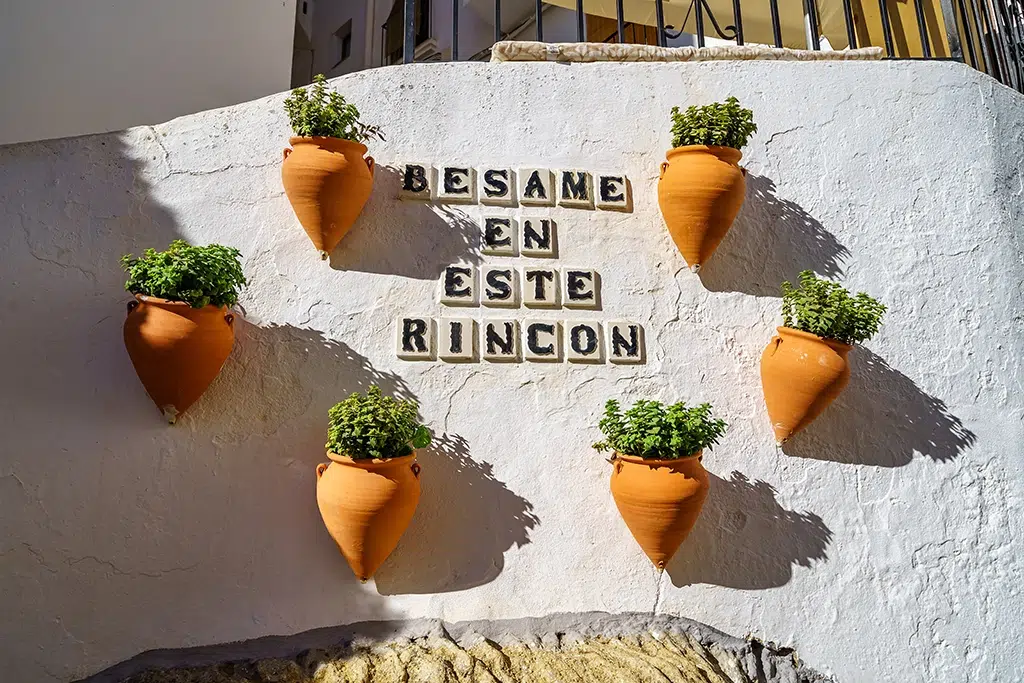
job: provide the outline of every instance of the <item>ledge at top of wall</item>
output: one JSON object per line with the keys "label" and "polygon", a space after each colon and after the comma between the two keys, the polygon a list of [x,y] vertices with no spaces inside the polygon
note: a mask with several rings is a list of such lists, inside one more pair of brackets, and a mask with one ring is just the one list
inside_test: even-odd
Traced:
{"label": "ledge at top of wall", "polygon": [[880,60],[884,55],[881,47],[869,47],[844,51],[804,50],[753,45],[702,47],[664,47],[634,44],[594,43],[546,43],[531,41],[503,41],[495,44],[491,52],[491,62],[526,61],[583,62],[661,62],[731,60],[833,61],[864,60]]}

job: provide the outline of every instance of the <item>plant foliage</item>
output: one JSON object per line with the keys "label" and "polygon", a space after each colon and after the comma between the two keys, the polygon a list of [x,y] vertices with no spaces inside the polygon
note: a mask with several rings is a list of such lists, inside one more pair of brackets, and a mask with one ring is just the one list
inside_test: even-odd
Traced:
{"label": "plant foliage", "polygon": [[284,107],[296,136],[305,137],[331,137],[362,143],[372,137],[384,139],[378,127],[367,125],[359,121],[360,114],[355,105],[348,103],[341,94],[328,90],[327,81],[323,74],[318,74],[315,78],[311,90],[302,87],[294,89],[284,103]]}
{"label": "plant foliage", "polygon": [[622,454],[654,460],[671,460],[689,456],[714,445],[724,433],[727,426],[725,422],[712,417],[710,404],[706,403],[690,408],[683,401],[665,407],[661,402],[650,400],[640,400],[623,413],[617,400],[611,399],[606,402],[604,415],[598,425],[606,439],[592,445],[600,452],[611,450]]}
{"label": "plant foliage", "polygon": [[380,459],[401,457],[412,454],[414,449],[426,447],[431,441],[430,431],[418,421],[418,406],[415,402],[398,400],[388,396],[383,396],[378,386],[371,386],[366,394],[354,393],[329,409],[328,441],[325,448],[330,452],[356,459]]}
{"label": "plant foliage", "polygon": [[804,270],[799,276],[800,287],[794,287],[788,282],[783,282],[781,287],[783,296],[782,310],[784,326],[848,344],[854,344],[867,340],[878,331],[886,306],[862,291],[852,297],[847,290],[837,283],[817,278],[811,270]]}
{"label": "plant foliage", "polygon": [[750,136],[757,131],[752,111],[741,107],[736,97],[730,97],[723,103],[714,103],[702,106],[689,106],[683,114],[678,107],[672,107],[671,114],[673,122],[671,130],[673,147],[696,145],[721,146],[739,149],[745,146]]}
{"label": "plant foliage", "polygon": [[127,254],[121,257],[121,265],[128,274],[125,289],[134,294],[139,294],[188,303],[194,308],[201,308],[210,304],[217,306],[231,306],[237,303],[240,288],[248,284],[241,268],[239,249],[214,244],[200,247],[194,246],[183,240],[174,240],[166,251],[158,252],[151,248],[146,250],[140,258]]}

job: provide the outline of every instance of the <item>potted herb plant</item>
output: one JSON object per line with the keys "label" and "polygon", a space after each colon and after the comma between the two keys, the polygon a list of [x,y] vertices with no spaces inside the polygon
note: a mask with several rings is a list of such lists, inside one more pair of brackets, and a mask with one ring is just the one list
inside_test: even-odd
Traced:
{"label": "potted herb plant", "polygon": [[868,294],[861,292],[853,296],[839,284],[818,278],[809,270],[799,274],[800,287],[794,287],[788,282],[781,283],[783,324],[764,351],[761,360],[761,376],[767,409],[777,442],[783,443],[814,420],[834,399],[847,384],[850,374],[847,356],[853,345],[868,339],[877,332],[886,307]]}
{"label": "potted herb plant", "polygon": [[137,373],[148,393],[170,423],[174,423],[202,394],[217,375],[232,349],[234,340],[233,321],[235,316],[227,309],[237,303],[239,291],[246,283],[237,249],[219,245],[193,246],[182,240],[174,240],[166,251],[146,250],[141,257],[124,255],[120,262],[129,276],[124,288],[136,296],[129,304],[123,331],[126,348]]}
{"label": "potted herb plant", "polygon": [[431,440],[430,431],[418,421],[418,404],[385,396],[377,386],[371,386],[366,394],[354,393],[329,410],[327,454],[331,461],[316,467],[318,507],[327,529],[360,582],[366,582],[394,550],[413,516],[420,496],[419,467],[414,449],[427,447]]}
{"label": "potted herb plant", "polygon": [[607,400],[604,415],[598,425],[605,438],[592,446],[600,452],[612,451],[611,493],[618,509],[631,533],[658,570],[663,570],[696,522],[709,491],[709,478],[701,463],[703,450],[711,448],[725,432],[726,422],[712,417],[710,404],[705,403],[691,408],[682,402],[666,406],[655,400],[640,400],[623,413],[617,400]]}
{"label": "potted herb plant", "polygon": [[292,148],[285,148],[282,175],[285,192],[300,222],[324,260],[352,226],[371,194],[375,164],[363,143],[371,137],[383,138],[378,128],[361,123],[358,109],[337,92],[328,91],[326,78],[321,74],[316,76],[311,89],[297,87],[283,103],[295,135],[289,139]]}
{"label": "potted herb plant", "polygon": [[741,149],[757,129],[751,110],[742,108],[734,96],[723,102],[690,107],[683,113],[675,106],[672,110],[672,146],[662,164],[658,190],[659,206],[673,241],[692,270],[696,272],[713,253],[731,226],[743,203],[745,192],[744,172],[737,166],[742,156]]}

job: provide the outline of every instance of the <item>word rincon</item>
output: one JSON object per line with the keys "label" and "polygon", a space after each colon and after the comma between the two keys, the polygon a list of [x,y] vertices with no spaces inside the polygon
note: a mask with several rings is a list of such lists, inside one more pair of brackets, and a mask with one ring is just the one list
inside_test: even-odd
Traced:
{"label": "word rincon", "polygon": [[399,358],[406,360],[440,360],[450,362],[474,362],[480,360],[495,362],[558,362],[634,364],[645,362],[644,330],[641,325],[625,321],[600,322],[587,320],[573,321],[530,319],[522,321],[509,319],[486,319],[479,322],[471,318],[435,318],[409,316],[398,319],[396,327],[396,351]]}

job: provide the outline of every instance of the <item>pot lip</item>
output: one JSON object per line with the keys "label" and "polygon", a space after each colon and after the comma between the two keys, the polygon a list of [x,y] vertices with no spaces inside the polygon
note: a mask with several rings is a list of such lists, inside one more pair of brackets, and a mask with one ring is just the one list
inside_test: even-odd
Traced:
{"label": "pot lip", "polygon": [[695,153],[705,153],[713,155],[728,163],[734,164],[738,164],[742,157],[742,151],[735,148],[724,146],[691,145],[672,148],[666,152],[666,158],[669,159],[676,156]]}
{"label": "pot lip", "polygon": [[143,303],[147,303],[164,307],[186,308],[197,311],[206,309],[227,310],[227,306],[216,306],[213,304],[208,304],[200,308],[196,309],[186,302],[175,300],[170,300],[143,294],[135,292],[134,296],[136,300]]}
{"label": "pot lip", "polygon": [[846,352],[852,350],[853,345],[842,342],[832,339],[821,337],[812,333],[783,326],[778,326],[777,330],[780,336],[788,336],[823,343],[836,350]]}
{"label": "pot lip", "polygon": [[662,466],[671,466],[677,463],[693,461],[694,460],[700,461],[704,452],[701,450],[690,455],[679,458],[663,460],[659,460],[645,459],[638,456],[634,456],[622,454],[616,451],[613,456],[613,460],[621,460],[632,463],[648,465],[653,467]]}
{"label": "pot lip", "polygon": [[417,454],[415,451],[410,455],[393,458],[379,459],[354,459],[349,456],[341,455],[327,450],[326,455],[331,461],[340,465],[349,466],[365,469],[381,469],[389,467],[399,466],[416,462]]}
{"label": "pot lip", "polygon": [[367,145],[353,141],[340,138],[321,136],[306,137],[298,136],[289,137],[289,144],[293,146],[301,144],[315,145],[335,152],[348,147],[355,147],[359,152],[360,156],[365,156],[368,151]]}

